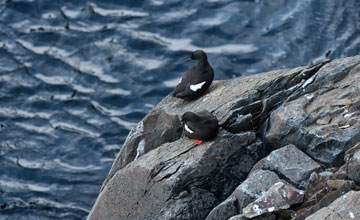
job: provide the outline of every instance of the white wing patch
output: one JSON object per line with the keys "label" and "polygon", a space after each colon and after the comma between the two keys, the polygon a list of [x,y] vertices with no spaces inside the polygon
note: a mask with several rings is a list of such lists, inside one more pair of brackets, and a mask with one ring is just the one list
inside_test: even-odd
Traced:
{"label": "white wing patch", "polygon": [[190,133],[194,133],[195,132],[191,130],[187,125],[186,123],[184,126],[186,131]]}
{"label": "white wing patch", "polygon": [[200,89],[202,88],[202,87],[206,82],[205,80],[204,82],[194,85],[190,85],[190,89],[195,92]]}

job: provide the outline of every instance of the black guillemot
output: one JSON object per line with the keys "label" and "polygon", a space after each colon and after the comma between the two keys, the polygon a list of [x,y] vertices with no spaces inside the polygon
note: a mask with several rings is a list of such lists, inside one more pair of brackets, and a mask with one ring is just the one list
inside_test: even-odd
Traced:
{"label": "black guillemot", "polygon": [[209,140],[213,138],[217,135],[219,127],[217,118],[209,112],[207,111],[202,111],[197,113],[191,112],[187,112],[182,115],[181,120],[183,124],[185,134],[188,138],[192,139],[195,143],[200,144],[204,141]]}
{"label": "black guillemot", "polygon": [[211,84],[214,78],[214,72],[212,68],[208,62],[206,53],[201,50],[195,50],[188,61],[193,60],[198,60],[197,65],[192,67],[185,73],[180,82],[176,87],[173,93],[174,97],[191,100],[195,99],[201,96]]}

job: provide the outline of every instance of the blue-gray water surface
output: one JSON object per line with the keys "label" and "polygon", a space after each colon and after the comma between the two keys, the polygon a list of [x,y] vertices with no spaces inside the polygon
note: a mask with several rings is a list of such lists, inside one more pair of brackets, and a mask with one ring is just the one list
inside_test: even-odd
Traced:
{"label": "blue-gray water surface", "polygon": [[184,62],[193,50],[200,48],[206,51],[216,74],[215,79],[226,79],[278,69],[306,65],[325,58],[336,58],[357,55],[360,48],[360,0],[277,0],[273,1],[259,0],[195,0],[191,1],[175,0],[118,0],[0,0],[0,219],[84,219],[93,205],[101,185],[114,159],[129,131],[155,104],[172,91],[181,76],[191,64]]}

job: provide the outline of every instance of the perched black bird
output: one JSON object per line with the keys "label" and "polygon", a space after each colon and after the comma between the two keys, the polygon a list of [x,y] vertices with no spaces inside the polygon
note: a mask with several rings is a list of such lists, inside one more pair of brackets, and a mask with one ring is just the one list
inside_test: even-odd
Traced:
{"label": "perched black bird", "polygon": [[187,112],[183,114],[181,120],[183,124],[185,135],[194,141],[198,144],[201,144],[203,140],[204,141],[214,138],[217,135],[219,127],[217,118],[209,112],[208,111],[204,111],[197,113],[191,112]]}
{"label": "perched black bird", "polygon": [[201,50],[195,50],[188,61],[193,60],[198,60],[197,65],[192,67],[185,73],[180,82],[176,87],[173,93],[174,97],[191,100],[195,99],[201,96],[211,84],[213,80],[214,76],[214,72],[212,68],[208,62],[206,53]]}

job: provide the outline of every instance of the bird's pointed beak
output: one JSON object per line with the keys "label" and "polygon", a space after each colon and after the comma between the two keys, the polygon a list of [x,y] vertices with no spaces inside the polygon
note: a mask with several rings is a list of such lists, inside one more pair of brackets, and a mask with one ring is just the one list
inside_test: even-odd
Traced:
{"label": "bird's pointed beak", "polygon": [[187,62],[192,61],[192,59],[190,58],[185,61]]}

